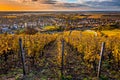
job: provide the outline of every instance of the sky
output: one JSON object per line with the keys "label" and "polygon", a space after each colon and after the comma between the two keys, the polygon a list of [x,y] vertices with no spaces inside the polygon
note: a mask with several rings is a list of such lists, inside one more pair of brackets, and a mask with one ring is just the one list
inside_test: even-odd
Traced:
{"label": "sky", "polygon": [[120,11],[120,0],[0,0],[0,11]]}

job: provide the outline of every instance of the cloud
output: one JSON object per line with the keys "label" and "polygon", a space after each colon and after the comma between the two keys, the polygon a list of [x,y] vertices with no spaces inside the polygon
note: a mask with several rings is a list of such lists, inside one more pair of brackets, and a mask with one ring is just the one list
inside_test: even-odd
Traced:
{"label": "cloud", "polygon": [[57,1],[53,0],[44,0],[43,3],[44,4],[56,4]]}
{"label": "cloud", "polygon": [[54,6],[59,7],[71,8],[75,8],[84,7],[88,7],[86,5],[74,3],[57,3],[59,4],[55,4]]}
{"label": "cloud", "polygon": [[104,10],[108,10],[106,9],[111,10],[109,9],[119,10],[120,12],[120,1],[118,0],[0,0],[0,4],[3,3],[10,9],[10,6],[8,5],[13,5],[11,6],[15,5],[17,8],[17,6],[22,7],[23,10],[25,6],[25,9],[30,8],[28,9],[35,10],[100,10],[98,9]]}
{"label": "cloud", "polygon": [[[52,4],[44,4],[42,2],[30,1],[30,0],[29,1],[28,0],[25,0],[25,3],[24,0],[23,1],[21,0],[20,2],[19,0],[0,0],[0,11],[24,11],[25,10],[25,11],[28,10],[31,11],[32,9],[33,11],[40,11],[41,10],[41,11],[49,11],[49,10],[54,10],[54,6]],[[41,0],[41,1],[44,1],[44,0]],[[40,1],[40,0],[39,1]]]}
{"label": "cloud", "polygon": [[84,3],[90,7],[97,8],[109,8],[107,9],[112,8],[120,8],[120,2],[117,0],[113,0],[115,1],[103,1],[99,2],[95,1],[86,1],[88,2]]}
{"label": "cloud", "polygon": [[[111,9],[120,10],[120,1],[118,0],[74,0],[74,3],[69,3],[68,1],[68,3],[63,1],[63,4],[61,5],[60,3],[59,6],[67,7],[68,8],[73,8],[71,7],[77,8],[81,8],[85,7],[83,8],[97,9],[105,9],[106,11],[106,9],[110,10]],[[63,0],[60,0],[58,1],[62,1]],[[75,3],[75,1],[76,1],[76,2]]]}
{"label": "cloud", "polygon": [[24,3],[32,3],[36,2],[36,3],[49,4],[54,4],[58,1],[54,0],[8,0],[10,1],[14,1]]}

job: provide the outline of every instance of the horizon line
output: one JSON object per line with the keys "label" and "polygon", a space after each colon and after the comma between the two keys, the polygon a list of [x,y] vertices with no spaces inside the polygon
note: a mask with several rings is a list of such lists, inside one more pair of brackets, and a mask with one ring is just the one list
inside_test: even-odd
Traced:
{"label": "horizon line", "polygon": [[120,12],[120,10],[66,10],[68,11],[64,10],[58,10],[60,11],[54,10],[15,10],[11,11],[13,10],[8,11],[10,10],[7,10],[3,11],[5,10],[0,10],[0,12],[87,12],[94,11],[92,12],[96,11],[97,13],[97,11],[104,12],[112,12],[112,11],[116,12]]}

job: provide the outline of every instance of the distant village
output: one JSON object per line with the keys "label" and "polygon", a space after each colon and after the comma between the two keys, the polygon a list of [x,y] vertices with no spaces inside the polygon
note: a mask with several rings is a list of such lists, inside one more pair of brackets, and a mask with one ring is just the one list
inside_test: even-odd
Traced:
{"label": "distant village", "polygon": [[118,23],[120,24],[120,14],[119,16],[113,15],[103,15],[99,16],[79,14],[73,14],[75,13],[68,14],[64,14],[66,13],[62,14],[58,13],[59,14],[55,14],[51,13],[53,14],[14,14],[0,15],[0,31],[1,35],[3,33],[7,33],[14,34],[15,31],[27,28],[28,27],[34,28],[40,31],[42,31],[42,28],[46,26],[54,26],[64,28],[68,28],[73,29],[78,28],[76,29],[81,28],[90,28],[106,25],[112,25]]}

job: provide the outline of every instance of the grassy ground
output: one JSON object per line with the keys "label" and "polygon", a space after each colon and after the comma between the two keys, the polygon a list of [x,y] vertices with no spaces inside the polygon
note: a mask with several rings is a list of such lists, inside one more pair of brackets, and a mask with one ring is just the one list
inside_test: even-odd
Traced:
{"label": "grassy ground", "polygon": [[59,28],[55,26],[45,26],[43,29],[47,31],[50,30],[50,31],[55,30],[57,30]]}
{"label": "grassy ground", "polygon": [[120,30],[116,29],[117,30],[110,30],[100,31],[106,35],[110,36],[119,35],[120,35]]}
{"label": "grassy ground", "polygon": [[102,14],[95,14],[88,17],[89,18],[101,18],[102,16]]}

